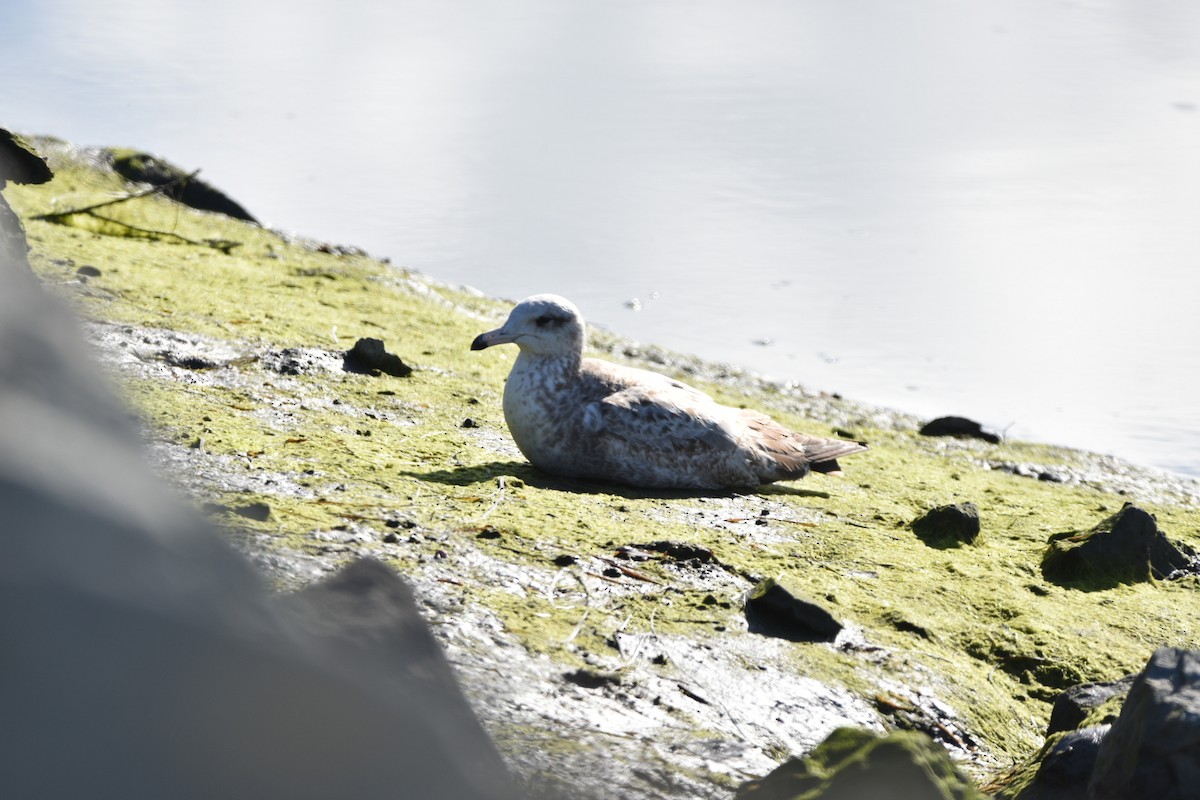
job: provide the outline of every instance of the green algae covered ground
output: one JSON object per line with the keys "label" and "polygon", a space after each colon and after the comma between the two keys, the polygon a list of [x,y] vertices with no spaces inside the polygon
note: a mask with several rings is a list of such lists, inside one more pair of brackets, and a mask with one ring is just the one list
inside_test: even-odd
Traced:
{"label": "green algae covered ground", "polygon": [[[635,345],[599,332],[592,339],[599,355],[670,372],[730,404],[758,407],[797,430],[826,436],[841,428],[870,443],[871,450],[844,460],[844,477],[818,476],[749,494],[703,497],[556,480],[532,470],[513,447],[503,424],[499,397],[515,350],[468,351],[472,337],[502,320],[510,304],[447,286],[350,249],[316,244],[183,206],[158,193],[76,214],[71,212],[144,191],[109,170],[103,153],[39,139],[58,177],[42,187],[10,187],[5,194],[24,220],[38,276],[79,310],[120,391],[145,422],[164,470],[198,502],[219,508],[233,540],[288,589],[360,554],[381,558],[432,592],[444,592],[435,622],[461,628],[470,610],[484,609],[496,635],[556,676],[579,670],[622,688],[634,713],[650,703],[675,738],[736,739],[758,755],[729,766],[710,756],[689,767],[664,757],[655,769],[675,773],[681,797],[701,784],[717,797],[761,767],[818,742],[835,724],[805,733],[804,720],[784,719],[730,685],[738,669],[766,695],[801,677],[843,693],[851,723],[923,730],[945,745],[968,772],[981,779],[1037,752],[1053,698],[1066,686],[1137,672],[1158,646],[1200,647],[1200,596],[1195,578],[1143,583],[1096,591],[1047,583],[1038,568],[1051,533],[1088,529],[1130,500],[1153,513],[1167,536],[1200,549],[1200,509],[1194,484],[1099,457],[1042,445],[930,439],[916,435],[916,420]],[[754,582],[766,576],[823,606],[849,628],[836,645],[769,643],[746,631],[740,603]],[[983,529],[976,543],[937,550],[912,535],[910,521],[934,506],[967,501],[977,505]],[[416,370],[406,378],[344,372],[339,357],[360,337],[377,337]],[[557,742],[565,762],[586,745],[480,711],[498,740]],[[647,545],[663,540],[695,545],[712,559],[674,560]],[[682,687],[677,701],[641,697],[635,687],[654,679]],[[730,666],[719,678],[699,678],[698,646]],[[1057,474],[1060,483],[1013,474],[1023,465]],[[657,734],[628,719],[612,738]],[[468,662],[469,636],[461,631],[450,651]]]}

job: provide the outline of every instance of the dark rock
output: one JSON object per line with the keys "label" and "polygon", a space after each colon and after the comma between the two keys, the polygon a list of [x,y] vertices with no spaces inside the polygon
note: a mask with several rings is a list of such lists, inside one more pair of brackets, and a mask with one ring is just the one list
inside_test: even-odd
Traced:
{"label": "dark rock", "polygon": [[1098,725],[1056,734],[1048,739],[1041,749],[1030,761],[1011,776],[1009,785],[996,795],[997,800],[1080,800],[1085,797],[1087,784],[1095,768],[1102,744],[1110,729],[1110,725]]}
{"label": "dark rock", "polygon": [[89,278],[98,277],[102,274],[100,270],[94,266],[90,265],[86,265],[79,267],[76,271],[77,275],[83,278]]}
{"label": "dark rock", "polygon": [[743,784],[735,796],[735,800],[792,800],[800,797],[824,800],[874,800],[881,797],[890,800],[979,800],[983,797],[952,763],[945,750],[923,734],[909,731],[894,732],[882,737],[868,731],[848,728],[837,729],[803,759],[790,759],[763,778]]}
{"label": "dark rock", "polygon": [[[43,183],[51,179],[52,174],[46,164],[22,138],[0,127],[0,189],[9,181],[20,184],[30,184]],[[28,261],[28,247],[23,226],[20,220],[4,198],[0,196],[0,267],[10,266],[23,268],[25,272],[30,272]]]}
{"label": "dark rock", "polygon": [[156,156],[125,150],[109,150],[108,154],[114,171],[128,180],[164,188],[166,193],[181,203],[195,209],[220,213],[230,217],[258,224],[257,220],[241,205],[207,182]]}
{"label": "dark rock", "polygon": [[823,608],[810,602],[797,598],[772,579],[768,578],[760,582],[750,594],[744,607],[749,630],[758,634],[800,642],[833,642],[843,627]]}
{"label": "dark rock", "polygon": [[641,550],[660,553],[676,561],[695,561],[703,563],[716,561],[711,550],[702,546],[689,543],[666,540],[660,540],[651,543],[634,545],[632,546]]}
{"label": "dark rock", "polygon": [[482,528],[477,534],[476,538],[486,540],[496,540],[502,537],[502,532],[490,524]]}
{"label": "dark rock", "polygon": [[48,182],[53,178],[53,174],[44,159],[36,153],[35,149],[20,136],[0,127],[0,189],[4,188],[7,182],[19,184],[40,184]]}
{"label": "dark rock", "polygon": [[478,424],[476,420],[468,417],[463,420],[459,425],[463,428],[477,428]]}
{"label": "dark rock", "polygon": [[928,436],[948,436],[977,438],[994,444],[1001,442],[1001,437],[996,433],[984,430],[980,423],[963,417],[953,416],[946,416],[929,421],[919,430],[920,434]]}
{"label": "dark rock", "polygon": [[1129,675],[1116,681],[1081,684],[1067,688],[1055,701],[1051,713],[1046,736],[1049,737],[1056,733],[1073,730],[1083,723],[1089,713],[1114,697],[1127,694],[1135,676]]}
{"label": "dark rock", "polygon": [[1194,800],[1200,790],[1200,652],[1163,647],[1153,654],[1143,671],[1136,676],[1118,718],[1102,742],[1088,788],[1090,800],[1121,800],[1134,797],[1154,798],[1158,800]]}
{"label": "dark rock", "polygon": [[555,558],[553,562],[556,566],[563,567],[570,566],[578,562],[578,557],[570,554],[561,554]]}
{"label": "dark rock", "polygon": [[971,502],[956,504],[936,507],[911,523],[912,530],[923,541],[930,546],[942,548],[956,546],[962,543],[973,543],[980,533],[980,521],[977,507]]}
{"label": "dark rock", "polygon": [[586,689],[596,689],[611,685],[620,685],[620,679],[618,675],[583,668],[563,674],[565,681]]}
{"label": "dark rock", "polygon": [[398,377],[407,377],[413,372],[412,368],[404,363],[399,357],[386,351],[384,341],[373,338],[361,338],[344,354],[343,370],[350,372],[364,374],[377,374],[382,373]]}
{"label": "dark rock", "polygon": [[1128,502],[1117,514],[1107,518],[1088,531],[1059,533],[1051,536],[1041,564],[1043,576],[1050,581],[1086,589],[1110,588],[1121,583],[1135,583],[1197,571],[1196,553],[1186,545],[1173,543],[1158,529],[1154,516]]}
{"label": "dark rock", "polygon": [[245,518],[257,521],[266,521],[270,516],[270,506],[264,502],[254,502],[247,505],[230,509],[236,514]]}

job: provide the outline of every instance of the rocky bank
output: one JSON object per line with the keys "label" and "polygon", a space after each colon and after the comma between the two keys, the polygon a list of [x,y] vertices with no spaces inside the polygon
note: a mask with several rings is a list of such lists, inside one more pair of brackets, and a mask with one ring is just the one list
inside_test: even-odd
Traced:
{"label": "rocky bank", "polygon": [[[686,798],[864,796],[859,778],[896,764],[920,778],[909,796],[1080,797],[1097,771],[1095,757],[1068,775],[1058,796],[1038,777],[1051,754],[1073,753],[1117,747],[1090,717],[1046,737],[1052,706],[1065,689],[1137,675],[1159,648],[1200,649],[1194,549],[1200,545],[1200,485],[1095,454],[1021,442],[921,435],[925,421],[593,331],[592,348],[605,357],[673,374],[729,404],[756,407],[803,432],[867,440],[872,449],[845,462],[843,477],[819,475],[741,495],[650,492],[549,478],[527,465],[506,435],[499,398],[512,354],[469,352],[471,338],[501,321],[510,304],[370,257],[355,248],[308,241],[193,205],[176,189],[197,177],[155,158],[150,176],[121,167],[137,155],[40,138],[34,142],[55,173],[52,181],[4,190],[26,229],[32,272],[82,318],[87,355],[100,362],[145,436],[144,459],[285,594],[304,589],[323,601],[285,600],[316,619],[338,590],[308,588],[366,557],[403,576],[462,689],[525,796]],[[783,623],[755,618],[755,600],[784,595]],[[794,620],[819,620],[820,636],[794,634]],[[1190,681],[1190,656],[1177,654],[1167,667]],[[36,359],[17,338],[8,358]],[[356,619],[351,602],[334,624]]]}

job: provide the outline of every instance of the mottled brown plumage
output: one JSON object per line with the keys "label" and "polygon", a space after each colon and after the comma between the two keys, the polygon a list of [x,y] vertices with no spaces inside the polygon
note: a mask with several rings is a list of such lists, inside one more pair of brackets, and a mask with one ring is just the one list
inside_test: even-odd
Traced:
{"label": "mottled brown plumage", "polygon": [[476,351],[500,343],[515,343],[521,349],[505,386],[503,404],[506,421],[519,449],[539,470],[558,475],[602,480],[649,488],[716,489],[750,488],[770,482],[802,478],[812,469],[829,472],[837,468],[835,458],[867,449],[860,443],[810,436],[790,431],[762,413],[724,406],[694,388],[660,374],[581,356],[586,342],[583,319],[573,304],[556,295],[537,295],[519,302],[502,327],[479,335],[470,346]]}

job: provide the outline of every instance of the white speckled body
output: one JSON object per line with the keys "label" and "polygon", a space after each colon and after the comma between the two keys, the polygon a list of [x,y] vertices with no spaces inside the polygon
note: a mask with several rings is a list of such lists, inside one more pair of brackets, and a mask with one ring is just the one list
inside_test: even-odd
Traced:
{"label": "white speckled body", "polygon": [[866,449],[858,443],[814,437],[788,431],[761,413],[722,406],[700,391],[660,374],[581,357],[585,340],[582,316],[567,300],[551,295],[539,295],[520,302],[503,327],[480,335],[471,346],[476,350],[504,342],[515,342],[521,349],[505,386],[503,406],[506,422],[517,445],[534,466],[550,474],[612,481],[640,487],[718,489],[745,488],[806,475],[812,464]]}

